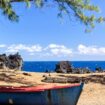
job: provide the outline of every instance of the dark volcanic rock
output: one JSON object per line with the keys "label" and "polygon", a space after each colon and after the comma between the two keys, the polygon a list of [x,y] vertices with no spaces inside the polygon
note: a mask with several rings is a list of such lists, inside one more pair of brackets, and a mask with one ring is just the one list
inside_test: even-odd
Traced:
{"label": "dark volcanic rock", "polygon": [[96,72],[103,72],[103,69],[101,67],[97,67],[95,68]]}
{"label": "dark volcanic rock", "polygon": [[1,54],[0,57],[0,69],[5,69],[6,68],[18,70],[21,70],[21,68],[23,64],[23,60],[21,56],[20,57],[19,53],[15,53],[17,54],[7,56],[6,54]]}
{"label": "dark volcanic rock", "polygon": [[7,67],[8,60],[8,56],[7,58],[6,54],[1,54],[0,57],[0,69],[4,69],[5,67],[6,65]]}
{"label": "dark volcanic rock", "polygon": [[68,62],[70,61],[62,61],[57,64],[56,65],[55,72],[60,73],[69,73],[80,74],[91,73],[92,72],[89,68],[85,67],[87,68],[74,68],[71,63]]}
{"label": "dark volcanic rock", "polygon": [[21,70],[23,62],[23,60],[19,54],[17,53],[13,55],[9,55],[8,58],[9,59],[8,66],[10,69],[14,69]]}
{"label": "dark volcanic rock", "polygon": [[86,68],[74,68],[72,71],[72,73],[80,74],[91,73],[92,71],[90,69]]}
{"label": "dark volcanic rock", "polygon": [[72,72],[72,67],[70,63],[68,62],[70,61],[62,61],[57,64],[56,65],[55,71],[58,73],[68,73]]}

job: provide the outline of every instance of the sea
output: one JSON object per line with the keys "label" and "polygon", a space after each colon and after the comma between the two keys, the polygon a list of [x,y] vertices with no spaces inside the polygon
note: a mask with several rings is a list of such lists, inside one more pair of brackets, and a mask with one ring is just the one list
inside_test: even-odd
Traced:
{"label": "sea", "polygon": [[[47,70],[50,72],[54,72],[55,70],[56,65],[57,63],[58,65],[59,61],[24,61],[22,69],[23,71],[36,72],[45,72]],[[70,65],[71,63],[73,67],[76,68],[87,68],[87,66],[90,70],[95,71],[96,66],[97,67],[101,67],[104,71],[105,69],[105,61],[70,61]]]}

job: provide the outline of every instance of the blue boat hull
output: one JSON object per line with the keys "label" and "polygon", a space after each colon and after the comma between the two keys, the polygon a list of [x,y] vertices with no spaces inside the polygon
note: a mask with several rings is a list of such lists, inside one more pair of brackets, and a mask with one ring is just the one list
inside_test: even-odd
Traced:
{"label": "blue boat hull", "polygon": [[82,90],[83,84],[82,84],[79,86],[70,87],[57,89],[46,90],[38,92],[12,92],[14,93],[8,92],[9,93],[5,92],[0,92],[0,105],[13,105],[11,104],[16,105],[76,105],[77,103]]}

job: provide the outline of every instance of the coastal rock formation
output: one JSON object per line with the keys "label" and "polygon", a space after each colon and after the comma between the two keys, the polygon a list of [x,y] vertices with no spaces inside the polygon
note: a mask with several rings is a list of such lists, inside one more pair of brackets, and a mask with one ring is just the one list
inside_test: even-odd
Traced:
{"label": "coastal rock formation", "polygon": [[12,55],[11,53],[8,57],[6,54],[1,54],[0,57],[0,69],[4,69],[9,68],[10,69],[21,70],[23,64],[23,60],[21,56],[20,57],[19,53],[14,54]]}
{"label": "coastal rock formation", "polygon": [[0,69],[5,69],[5,66],[7,66],[8,60],[8,56],[7,58],[6,54],[1,54],[0,57]]}
{"label": "coastal rock formation", "polygon": [[89,68],[85,67],[87,68],[74,68],[72,71],[72,73],[79,74],[92,73],[92,72]]}
{"label": "coastal rock formation", "polygon": [[96,67],[95,70],[97,72],[103,72],[103,69],[100,67]]}
{"label": "coastal rock formation", "polygon": [[56,65],[55,72],[60,73],[67,73],[80,74],[91,73],[92,72],[88,67],[84,68],[74,68],[70,62],[68,61],[62,61],[57,64]]}
{"label": "coastal rock formation", "polygon": [[55,71],[58,73],[68,73],[72,72],[72,67],[70,63],[68,62],[70,61],[62,61],[57,64],[56,65]]}

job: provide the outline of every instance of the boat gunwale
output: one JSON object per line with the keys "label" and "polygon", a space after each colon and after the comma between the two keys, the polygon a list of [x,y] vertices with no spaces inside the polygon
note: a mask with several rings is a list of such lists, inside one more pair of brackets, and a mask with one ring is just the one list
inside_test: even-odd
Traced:
{"label": "boat gunwale", "polygon": [[14,93],[19,92],[39,92],[47,90],[52,90],[57,89],[70,88],[77,87],[81,86],[81,83],[73,83],[75,84],[70,84],[66,85],[68,84],[64,85],[60,85],[52,84],[47,84],[35,86],[29,86],[31,87],[27,86],[22,86],[18,87],[12,86],[0,86],[0,92],[10,92]]}

